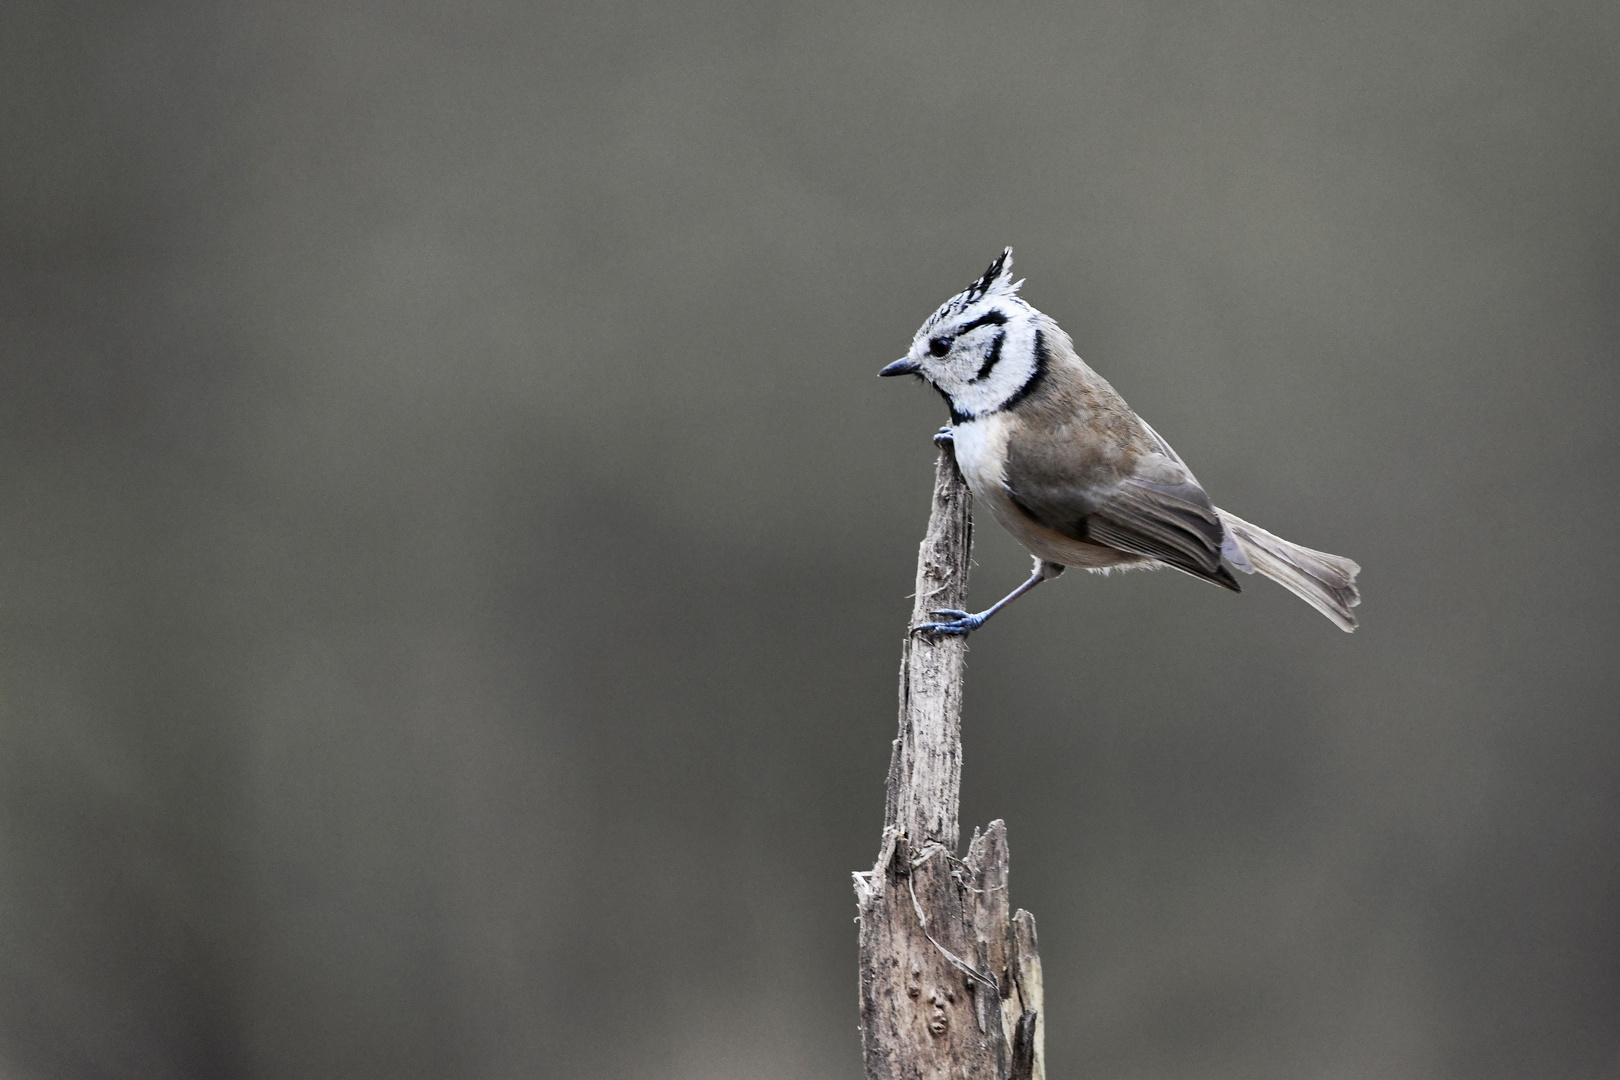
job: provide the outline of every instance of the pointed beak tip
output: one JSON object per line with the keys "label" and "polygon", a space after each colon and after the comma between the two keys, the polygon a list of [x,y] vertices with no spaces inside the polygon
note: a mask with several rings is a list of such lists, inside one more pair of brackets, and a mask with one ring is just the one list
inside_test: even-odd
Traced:
{"label": "pointed beak tip", "polygon": [[878,372],[879,377],[888,377],[918,373],[919,365],[909,358],[902,358],[889,364]]}

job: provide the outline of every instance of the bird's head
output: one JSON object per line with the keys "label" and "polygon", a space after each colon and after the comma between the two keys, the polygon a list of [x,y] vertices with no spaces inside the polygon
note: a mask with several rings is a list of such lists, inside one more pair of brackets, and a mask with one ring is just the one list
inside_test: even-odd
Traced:
{"label": "bird's head", "polygon": [[1016,294],[1023,281],[1012,281],[1012,248],[1007,248],[972,285],[943,304],[919,329],[907,355],[878,372],[883,376],[915,374],[934,386],[947,400],[955,423],[996,412],[1023,392],[1040,371],[1039,313]]}

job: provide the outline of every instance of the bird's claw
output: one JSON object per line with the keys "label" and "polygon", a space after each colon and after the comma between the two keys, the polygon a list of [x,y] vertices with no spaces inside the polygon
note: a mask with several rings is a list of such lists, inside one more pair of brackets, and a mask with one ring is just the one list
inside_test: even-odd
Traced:
{"label": "bird's claw", "polygon": [[976,628],[966,620],[947,623],[924,623],[913,628],[911,632],[914,635],[941,636],[964,636]]}
{"label": "bird's claw", "polygon": [[932,438],[933,443],[937,446],[942,447],[953,444],[954,438],[952,430],[948,425],[940,429]]}
{"label": "bird's claw", "polygon": [[925,634],[935,636],[963,636],[980,627],[986,621],[983,616],[971,615],[958,609],[937,609],[928,614],[937,617],[949,617],[951,621],[945,622],[931,622],[920,624],[911,630],[912,635]]}

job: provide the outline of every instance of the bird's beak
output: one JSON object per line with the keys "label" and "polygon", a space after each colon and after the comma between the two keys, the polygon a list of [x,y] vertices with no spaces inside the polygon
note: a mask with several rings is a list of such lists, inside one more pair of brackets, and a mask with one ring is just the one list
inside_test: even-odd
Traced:
{"label": "bird's beak", "polygon": [[909,358],[902,358],[887,365],[878,373],[880,377],[886,377],[920,373],[921,368],[917,362]]}

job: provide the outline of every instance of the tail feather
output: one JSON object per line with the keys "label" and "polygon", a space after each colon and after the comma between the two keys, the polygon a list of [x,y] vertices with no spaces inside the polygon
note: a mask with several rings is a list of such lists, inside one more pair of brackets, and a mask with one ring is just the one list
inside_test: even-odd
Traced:
{"label": "tail feather", "polygon": [[1236,568],[1250,573],[1257,571],[1283,586],[1313,606],[1346,632],[1354,631],[1357,624],[1351,609],[1361,602],[1355,579],[1361,567],[1350,559],[1305,548],[1292,543],[1217,508],[1217,512],[1246,560],[1227,558]]}

